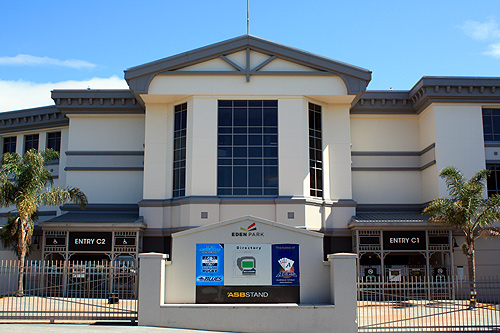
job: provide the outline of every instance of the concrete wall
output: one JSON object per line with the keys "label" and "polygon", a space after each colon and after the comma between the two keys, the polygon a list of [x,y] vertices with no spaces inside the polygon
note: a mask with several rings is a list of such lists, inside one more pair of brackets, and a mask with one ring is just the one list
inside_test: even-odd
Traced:
{"label": "concrete wall", "polygon": [[[256,219],[249,218],[221,223],[175,234],[173,240],[172,261],[167,261],[167,254],[140,254],[139,301],[139,325],[173,327],[222,331],[251,332],[356,332],[356,254],[337,254],[328,256],[328,262],[323,262],[322,235]],[[266,243],[297,243],[300,247],[300,304],[195,304],[196,243],[243,243],[251,244]],[[247,237],[242,241],[231,236],[231,230],[239,230],[240,224],[247,225],[250,220],[256,222],[258,231],[263,233],[264,237]]]}

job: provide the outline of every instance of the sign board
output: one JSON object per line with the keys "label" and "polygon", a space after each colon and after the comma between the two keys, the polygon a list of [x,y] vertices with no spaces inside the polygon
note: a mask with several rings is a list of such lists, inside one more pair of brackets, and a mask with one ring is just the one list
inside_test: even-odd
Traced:
{"label": "sign board", "polygon": [[68,247],[69,251],[77,251],[81,252],[92,251],[111,251],[112,247],[112,232],[69,232],[69,238]]}
{"label": "sign board", "polygon": [[[196,244],[196,303],[203,303],[294,303],[300,301],[299,244],[250,244],[246,243],[240,244],[219,244]],[[234,237],[248,237],[250,230],[243,236]],[[254,225],[247,228],[252,229]]]}
{"label": "sign board", "polygon": [[65,246],[66,244],[66,238],[64,237],[46,237],[45,240],[45,246]]}
{"label": "sign board", "polygon": [[211,303],[298,303],[300,300],[300,293],[299,286],[289,286],[285,287],[277,286],[221,286],[217,287],[203,286],[196,286],[196,302],[204,304]]}
{"label": "sign board", "polygon": [[299,285],[299,244],[276,244],[272,246],[272,285]]}
{"label": "sign board", "polygon": [[115,246],[135,246],[136,242],[136,238],[134,237],[115,237]]}
{"label": "sign board", "polygon": [[425,231],[383,231],[383,246],[384,250],[426,250],[426,236]]}
{"label": "sign board", "polygon": [[196,249],[197,250],[196,257],[196,285],[205,286],[224,285],[224,248],[223,244],[197,244]]}

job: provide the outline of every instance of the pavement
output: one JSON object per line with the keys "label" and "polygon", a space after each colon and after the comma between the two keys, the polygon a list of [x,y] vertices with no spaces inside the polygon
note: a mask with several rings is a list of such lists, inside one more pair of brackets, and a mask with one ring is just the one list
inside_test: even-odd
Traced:
{"label": "pavement", "polygon": [[57,333],[76,332],[99,332],[116,333],[120,332],[131,333],[161,332],[170,333],[224,333],[224,332],[171,328],[131,325],[130,322],[97,322],[75,323],[47,323],[33,322],[25,323],[13,322],[11,323],[0,323],[0,332],[18,333],[51,332]]}

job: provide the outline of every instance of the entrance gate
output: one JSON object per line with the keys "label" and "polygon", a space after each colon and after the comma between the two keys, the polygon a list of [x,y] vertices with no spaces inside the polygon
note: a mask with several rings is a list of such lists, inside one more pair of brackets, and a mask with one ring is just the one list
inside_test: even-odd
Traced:
{"label": "entrance gate", "polygon": [[[128,320],[135,321],[137,317],[137,285],[138,267],[135,262],[119,261],[108,262],[86,261],[79,262],[59,261],[28,261],[24,268],[20,268],[19,261],[0,261],[0,319],[46,319],[52,322],[56,320]],[[19,274],[23,274],[23,296],[17,298],[18,280]]]}
{"label": "entrance gate", "polygon": [[475,286],[477,294],[475,306],[470,307],[470,291],[471,283],[464,277],[412,277],[403,277],[398,281],[392,281],[384,280],[380,277],[359,277],[357,285],[358,293],[358,332],[460,332],[476,332],[481,331],[496,332],[500,331],[500,279],[496,277],[476,279]]}

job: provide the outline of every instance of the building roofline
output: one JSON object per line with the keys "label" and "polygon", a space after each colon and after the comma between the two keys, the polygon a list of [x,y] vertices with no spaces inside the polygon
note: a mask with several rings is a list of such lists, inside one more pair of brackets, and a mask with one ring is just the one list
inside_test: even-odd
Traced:
{"label": "building roofline", "polygon": [[156,75],[176,70],[232,53],[247,49],[271,55],[328,73],[341,76],[346,85],[349,94],[359,94],[363,92],[371,79],[371,71],[366,69],[321,56],[302,50],[280,44],[251,35],[245,35],[199,48],[134,67],[125,70],[125,78],[134,94],[143,94],[147,93],[149,85],[152,80]]}

